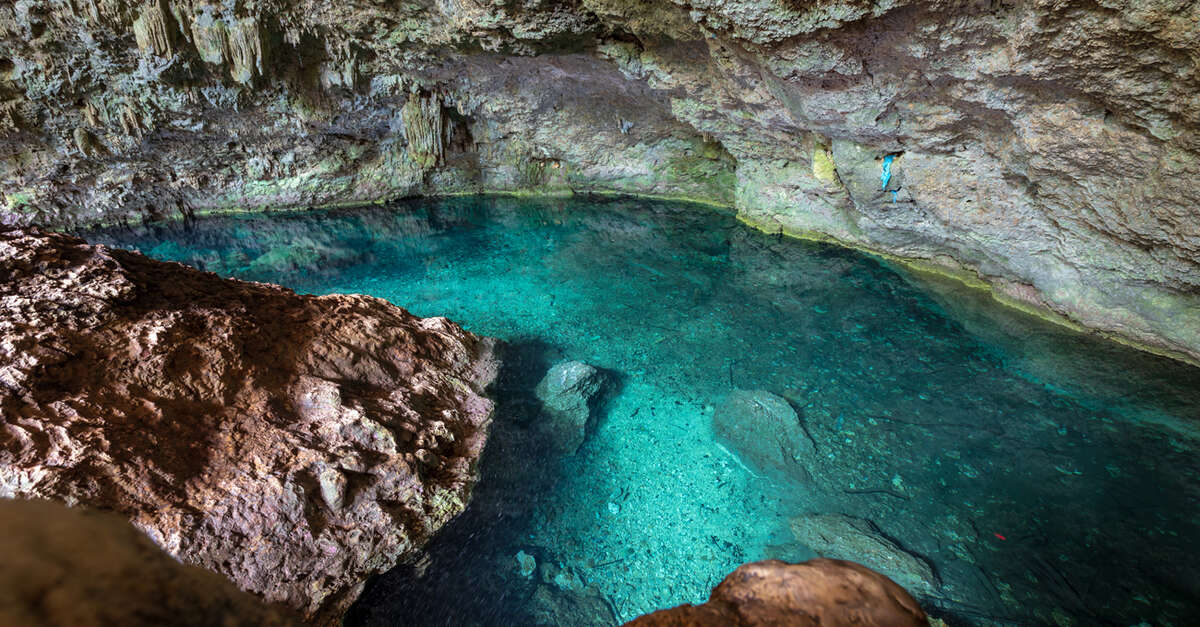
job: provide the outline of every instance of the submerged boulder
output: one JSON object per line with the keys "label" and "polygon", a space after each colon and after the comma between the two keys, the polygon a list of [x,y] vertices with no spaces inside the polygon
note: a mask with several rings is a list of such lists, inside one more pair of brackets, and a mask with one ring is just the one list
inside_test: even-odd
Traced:
{"label": "submerged boulder", "polygon": [[609,600],[595,587],[587,584],[581,574],[569,567],[565,567],[549,558],[538,565],[539,582],[531,597],[532,614],[536,624],[578,627],[606,627],[618,623]]}
{"label": "submerged boulder", "polygon": [[815,443],[805,429],[798,414],[785,399],[769,392],[760,390],[735,390],[716,408],[713,418],[713,429],[718,440],[726,444],[755,471],[777,479],[807,482],[812,478],[806,465],[815,457]]}
{"label": "submerged boulder", "polygon": [[648,614],[626,624],[635,627],[682,627],[686,626],[737,627],[784,625],[799,627],[828,627],[853,625],[860,627],[926,627],[928,619],[918,603],[902,588],[884,576],[858,564],[831,559],[816,559],[799,564],[789,564],[774,559],[743,565],[728,576],[713,590],[707,603],[697,606],[685,605]]}
{"label": "submerged boulder", "polygon": [[862,563],[886,575],[913,593],[929,594],[937,591],[940,586],[940,580],[929,561],[902,546],[896,541],[889,538],[871,521],[841,514],[808,514],[791,519],[791,529],[796,539],[823,557],[851,560]]}
{"label": "submerged boulder", "polygon": [[607,381],[603,372],[585,363],[578,361],[565,361],[554,365],[535,389],[535,394],[542,403],[543,409],[538,428],[548,445],[561,454],[573,454],[585,440],[594,402]]}
{"label": "submerged boulder", "polygon": [[283,608],[270,606],[240,589],[216,573],[177,562],[118,515],[67,507],[55,502],[0,499],[0,554],[4,555],[4,568],[0,568],[0,624],[34,627],[121,625],[127,627],[181,626],[278,627],[303,625],[299,618]]}
{"label": "submerged boulder", "polygon": [[223,573],[240,588],[295,609],[310,621],[331,622],[355,599],[366,578],[415,555],[434,532],[463,510],[477,477],[477,463],[488,433],[493,405],[483,394],[498,370],[491,340],[474,336],[443,318],[420,319],[380,299],[363,296],[301,296],[281,287],[229,280],[194,269],[35,230],[0,230],[0,497],[39,497],[117,511],[181,561]]}

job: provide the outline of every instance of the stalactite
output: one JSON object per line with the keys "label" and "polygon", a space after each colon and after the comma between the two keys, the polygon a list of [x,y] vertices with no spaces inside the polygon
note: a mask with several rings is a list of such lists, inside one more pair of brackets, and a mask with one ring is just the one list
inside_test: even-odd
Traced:
{"label": "stalactite", "polygon": [[82,127],[76,127],[73,132],[73,138],[76,146],[81,153],[89,158],[98,156],[101,151],[99,146],[95,138],[90,131]]}
{"label": "stalactite", "polygon": [[412,93],[401,111],[404,126],[404,130],[408,145],[408,155],[425,170],[444,164],[444,129],[445,122],[440,98],[436,94],[424,95]]}
{"label": "stalactite", "polygon": [[234,80],[245,85],[251,84],[255,78],[264,75],[263,67],[264,48],[258,20],[252,17],[239,20],[228,31],[228,51],[231,64],[231,75]]}
{"label": "stalactite", "polygon": [[186,6],[182,6],[178,4],[173,3],[169,5],[170,13],[174,20],[180,34],[185,42],[190,43],[193,41],[193,35],[191,31],[191,20],[187,19],[189,10]]}
{"label": "stalactite", "polygon": [[225,22],[215,18],[210,12],[203,12],[196,15],[192,21],[191,30],[193,37],[193,43],[201,59],[207,63],[215,65],[223,65],[229,57],[228,36],[228,28]]}
{"label": "stalactite", "polygon": [[86,102],[83,107],[82,110],[83,115],[88,124],[94,128],[98,128],[102,126],[99,111],[93,102]]}
{"label": "stalactite", "polygon": [[10,132],[16,131],[20,125],[20,117],[17,111],[19,102],[16,100],[11,100],[4,102],[0,102],[0,135]]}
{"label": "stalactite", "polygon": [[193,17],[187,29],[199,57],[205,62],[213,65],[228,66],[231,78],[242,85],[249,85],[265,73],[267,49],[259,20],[253,16],[239,20],[213,15],[210,8],[206,8]]}
{"label": "stalactite", "polygon": [[174,35],[176,28],[173,17],[164,7],[161,0],[157,0],[147,4],[133,24],[133,28],[138,47],[142,52],[164,57],[171,57],[175,54]]}
{"label": "stalactite", "polygon": [[119,119],[123,130],[126,135],[133,136],[141,133],[144,129],[141,119],[133,105],[129,103],[125,103],[121,107],[119,114]]}

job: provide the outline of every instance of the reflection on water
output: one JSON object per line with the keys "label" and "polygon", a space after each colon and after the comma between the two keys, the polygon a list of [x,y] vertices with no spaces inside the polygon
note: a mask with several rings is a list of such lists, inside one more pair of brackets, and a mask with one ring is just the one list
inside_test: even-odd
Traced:
{"label": "reflection on water", "polygon": [[[820,551],[881,568],[954,624],[1191,625],[1200,617],[1200,456],[1200,370],[1074,333],[997,305],[978,291],[922,278],[855,251],[763,235],[710,208],[637,200],[532,200],[470,198],[399,203],[388,207],[208,219],[192,223],[88,234],[90,238],[244,279],[276,282],[309,293],[361,292],[379,296],[423,316],[444,315],[509,343],[505,368],[495,391],[500,407],[472,506],[429,547],[429,558],[376,578],[348,618],[347,624],[611,624],[660,607],[705,600],[710,587],[740,563],[770,556],[802,561]],[[805,478],[763,473],[750,460],[757,451],[718,445],[711,422],[728,394],[735,389],[764,390],[788,400],[811,442],[800,460]],[[532,390],[549,366],[566,358],[584,361],[610,372],[616,382],[599,405],[596,426],[575,455],[551,457],[536,423],[544,419]]]}

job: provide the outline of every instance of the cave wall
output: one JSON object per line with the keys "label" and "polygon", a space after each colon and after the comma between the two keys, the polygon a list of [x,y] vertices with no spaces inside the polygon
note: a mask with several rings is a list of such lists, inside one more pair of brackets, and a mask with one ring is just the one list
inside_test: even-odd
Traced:
{"label": "cave wall", "polygon": [[489,191],[557,193],[608,191],[683,197],[733,205],[747,222],[768,230],[825,238],[981,276],[1004,297],[1155,348],[1200,360],[1200,42],[1200,2],[1185,0],[1018,1],[794,0],[354,0],[332,3],[309,0],[20,0],[0,9],[0,159],[1,221],[63,227],[238,209],[375,201],[410,195]]}

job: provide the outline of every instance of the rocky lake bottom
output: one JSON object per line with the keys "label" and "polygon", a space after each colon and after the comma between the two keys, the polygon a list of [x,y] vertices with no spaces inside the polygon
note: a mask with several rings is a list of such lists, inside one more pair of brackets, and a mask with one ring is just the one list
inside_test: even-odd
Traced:
{"label": "rocky lake bottom", "polygon": [[[375,578],[345,620],[347,625],[612,625],[660,608],[703,601],[719,579],[742,563],[772,557],[796,562],[819,555],[855,560],[889,575],[952,625],[1192,625],[1200,623],[1200,370],[1070,330],[997,304],[987,294],[851,250],[764,234],[742,225],[728,212],[682,203],[621,198],[552,200],[467,196],[351,209],[243,215],[85,233],[87,238],[238,278],[282,284],[303,293],[365,292],[425,316],[442,315],[507,343],[493,430],[472,503],[429,547],[427,558]],[[582,444],[570,451],[551,444],[536,387],[552,366],[571,359],[599,368],[609,383],[593,401]]]}

